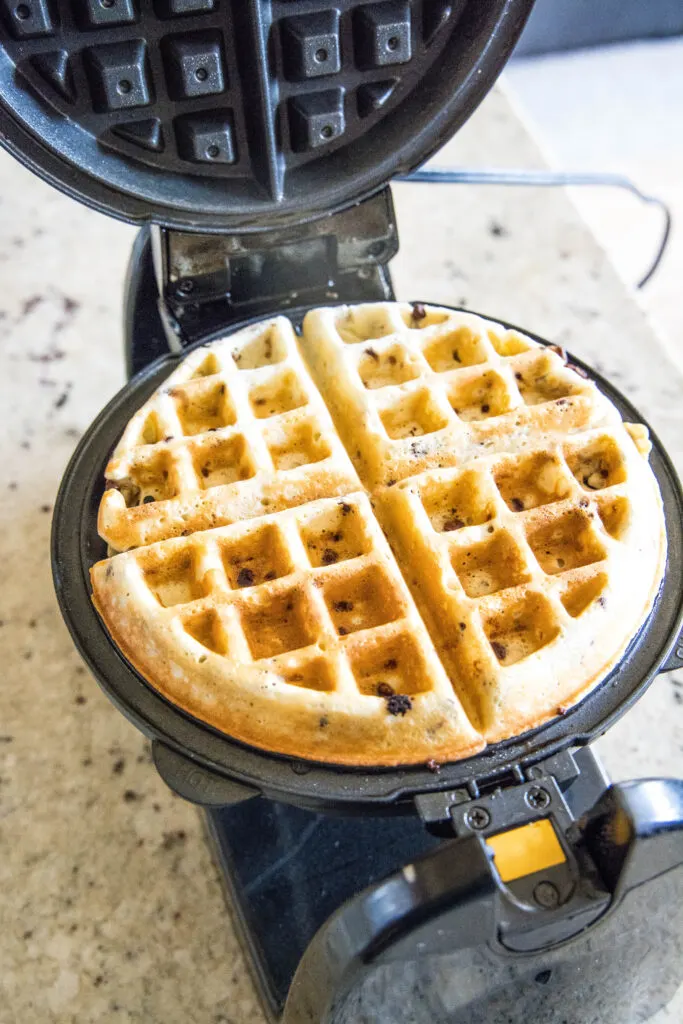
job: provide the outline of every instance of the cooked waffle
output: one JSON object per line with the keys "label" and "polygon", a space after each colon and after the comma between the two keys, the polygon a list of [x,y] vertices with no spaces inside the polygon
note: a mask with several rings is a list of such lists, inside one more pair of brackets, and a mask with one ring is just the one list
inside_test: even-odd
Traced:
{"label": "cooked waffle", "polygon": [[[645,618],[660,582],[666,552],[663,516],[644,427],[625,427],[611,403],[558,352],[475,316],[430,307],[382,304],[312,311],[304,322],[303,350],[335,423],[306,371],[289,322],[275,319],[193,352],[130,422],[110,462],[100,514],[100,533],[120,553],[92,567],[94,600],[115,642],[145,678],[180,707],[237,739],[277,752],[334,763],[376,765],[455,760],[561,714],[613,667]],[[372,500],[362,490],[345,445]]]}
{"label": "cooked waffle", "polygon": [[364,484],[371,489],[379,485],[393,483],[428,469],[460,464],[487,452],[522,450],[532,437],[569,433],[601,423],[620,423],[619,414],[593,384],[568,367],[559,353],[476,315],[429,307],[379,303],[360,306],[313,310],[305,318],[303,342],[305,356]]}
{"label": "cooked waffle", "polygon": [[117,551],[261,515],[326,496],[342,495],[358,486],[358,479],[335,431],[326,408],[301,359],[291,324],[281,317],[241,330],[239,334],[193,351],[143,407],[132,417],[106,469],[107,486],[99,509],[98,528],[101,536]]}
{"label": "cooked waffle", "polygon": [[131,550],[94,566],[92,578],[96,604],[118,646],[137,669],[170,699],[216,727],[245,742],[297,756],[352,764],[409,762],[425,757],[425,743],[433,757],[462,757],[481,749],[482,741],[464,715],[364,493],[355,493],[340,499],[325,499],[253,520]]}
{"label": "cooked waffle", "polygon": [[649,610],[660,578],[662,551],[661,516],[653,476],[625,428],[591,430],[560,443],[529,450],[523,455],[498,455],[479,458],[462,469],[432,470],[383,491],[376,502],[401,565],[410,567],[410,582],[437,650],[472,722],[489,743],[526,730],[567,709],[615,664]]}

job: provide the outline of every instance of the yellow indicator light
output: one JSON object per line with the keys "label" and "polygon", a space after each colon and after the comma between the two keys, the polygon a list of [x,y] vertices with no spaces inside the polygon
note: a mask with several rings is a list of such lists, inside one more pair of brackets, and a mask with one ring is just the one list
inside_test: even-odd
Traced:
{"label": "yellow indicator light", "polygon": [[547,820],[540,820],[530,824],[487,838],[487,845],[492,849],[496,868],[503,882],[509,882],[527,875],[564,863],[566,858],[551,822]]}

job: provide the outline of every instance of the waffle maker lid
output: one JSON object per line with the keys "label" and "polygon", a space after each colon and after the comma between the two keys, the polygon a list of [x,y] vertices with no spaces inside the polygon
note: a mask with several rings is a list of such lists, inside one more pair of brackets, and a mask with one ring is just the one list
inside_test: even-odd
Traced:
{"label": "waffle maker lid", "polygon": [[445,142],[474,110],[501,71],[533,6],[533,0],[405,0],[314,2],[307,0],[101,0],[0,0],[0,144],[45,180],[99,210],[129,221],[152,221],[176,228],[213,231],[235,228],[250,230],[311,219],[367,197],[396,174],[413,169]]}

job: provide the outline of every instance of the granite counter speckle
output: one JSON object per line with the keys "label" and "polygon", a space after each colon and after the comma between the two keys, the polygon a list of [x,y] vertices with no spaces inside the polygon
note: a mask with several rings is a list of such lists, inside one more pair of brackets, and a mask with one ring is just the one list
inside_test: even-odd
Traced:
{"label": "granite counter speckle", "polygon": [[[52,588],[49,559],[50,518],[60,476],[82,431],[123,382],[120,323],[122,279],[135,232],[62,197],[3,154],[0,158],[0,411],[3,433],[3,470],[0,476],[0,665],[0,983],[0,1024],[119,1022],[222,1024],[262,1024],[263,1019],[232,927],[196,809],[170,794],[151,765],[148,744],[107,701],[83,667],[60,618]],[[403,248],[394,267],[399,296],[463,304],[553,338],[609,374],[649,417],[681,467],[683,463],[683,378],[565,196],[558,192],[464,187],[429,188],[403,184],[394,188]],[[636,708],[598,744],[614,777],[680,773],[683,768],[683,687],[676,677],[660,677]],[[539,166],[539,152],[501,93],[495,93],[437,160],[442,164]],[[657,1018],[658,1024],[681,1020],[683,1005],[680,999]]]}

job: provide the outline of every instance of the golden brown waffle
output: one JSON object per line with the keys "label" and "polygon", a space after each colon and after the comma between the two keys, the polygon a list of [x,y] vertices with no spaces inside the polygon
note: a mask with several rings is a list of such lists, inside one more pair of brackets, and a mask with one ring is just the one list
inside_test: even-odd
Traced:
{"label": "golden brown waffle", "polygon": [[293,755],[350,764],[394,763],[424,759],[425,744],[435,757],[462,757],[481,749],[482,740],[466,719],[364,494],[358,493],[340,499],[326,499],[254,520],[132,550],[94,566],[92,577],[96,604],[118,646],[141,673],[176,704],[242,741]]}
{"label": "golden brown waffle", "polygon": [[[561,355],[482,318],[431,307],[383,304],[313,311],[305,320],[302,347],[334,422],[307,372],[288,321],[269,321],[192,353],[130,422],[111,460],[100,513],[100,533],[121,553],[92,568],[94,600],[115,642],[147,680],[182,708],[230,735],[264,749],[340,764],[383,765],[459,759],[562,713],[610,670],[645,619],[661,579],[665,554],[663,514],[644,428],[624,426],[615,407]],[[344,445],[370,494],[364,493]]]}
{"label": "golden brown waffle", "polygon": [[98,515],[98,532],[116,551],[284,509],[319,497],[343,494],[358,486],[357,477],[333,427],[326,408],[301,359],[290,322],[281,317],[247,328],[232,337],[193,351],[129,423],[106,469],[107,484]]}
{"label": "golden brown waffle", "polygon": [[401,565],[408,566],[414,593],[441,658],[471,720],[489,743],[529,729],[555,714],[561,714],[614,665],[648,611],[661,575],[662,526],[653,474],[622,426],[585,432],[561,444],[547,445],[524,454],[481,457],[464,468],[430,471],[383,491],[377,503]]}
{"label": "golden brown waffle", "polygon": [[435,308],[408,305],[380,303],[360,306],[313,310],[305,318],[303,344],[308,362],[363,482],[370,488],[400,480],[429,468],[457,465],[487,452],[523,449],[531,436],[569,433],[602,422],[621,422],[617,412],[592,383],[568,368],[559,353],[474,315]]}

